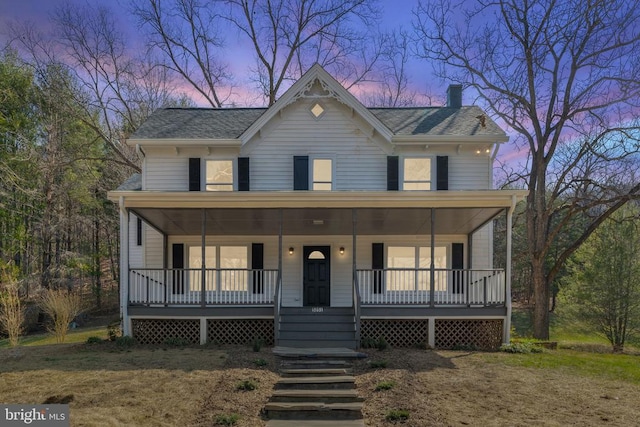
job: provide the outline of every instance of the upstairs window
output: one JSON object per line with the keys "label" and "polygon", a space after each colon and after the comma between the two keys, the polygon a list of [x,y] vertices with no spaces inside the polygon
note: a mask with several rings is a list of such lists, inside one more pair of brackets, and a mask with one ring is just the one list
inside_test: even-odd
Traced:
{"label": "upstairs window", "polygon": [[206,191],[233,191],[234,184],[233,179],[234,175],[233,170],[233,160],[206,160]]}
{"label": "upstairs window", "polygon": [[332,190],[333,161],[334,160],[330,159],[317,158],[313,160],[313,174],[312,189],[319,191],[328,191]]}
{"label": "upstairs window", "polygon": [[420,190],[431,190],[432,173],[431,160],[430,158],[404,158],[403,165],[403,190],[411,191]]}

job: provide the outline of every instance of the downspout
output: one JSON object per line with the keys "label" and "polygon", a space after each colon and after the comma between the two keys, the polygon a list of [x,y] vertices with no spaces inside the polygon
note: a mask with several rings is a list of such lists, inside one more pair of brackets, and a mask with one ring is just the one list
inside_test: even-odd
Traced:
{"label": "downspout", "polygon": [[506,255],[505,278],[505,302],[507,310],[507,315],[504,328],[503,341],[507,345],[510,341],[510,334],[512,310],[511,291],[511,274],[512,252],[512,228],[513,222],[512,217],[515,210],[517,200],[515,195],[512,195],[511,205],[507,212],[506,237]]}
{"label": "downspout", "polygon": [[120,297],[121,319],[121,325],[123,336],[131,336],[130,323],[128,315],[129,283],[129,213],[125,206],[125,200],[124,196],[119,196],[119,203],[120,227],[120,242],[121,246],[120,257]]}

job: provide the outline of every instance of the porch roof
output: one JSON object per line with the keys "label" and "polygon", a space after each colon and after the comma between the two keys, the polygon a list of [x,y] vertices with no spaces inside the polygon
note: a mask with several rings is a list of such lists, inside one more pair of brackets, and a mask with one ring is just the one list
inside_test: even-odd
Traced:
{"label": "porch roof", "polygon": [[202,231],[202,211],[206,213],[205,232],[209,235],[278,235],[280,227],[280,216],[282,211],[283,233],[287,235],[344,235],[353,233],[353,209],[357,210],[356,233],[360,235],[373,234],[431,234],[431,217],[429,209],[434,208],[436,234],[470,234],[527,194],[524,190],[481,190],[475,191],[385,192],[323,192],[301,191],[261,192],[167,192],[145,191],[117,191],[109,193],[109,199],[120,202],[122,207],[132,211],[158,230],[167,235],[200,235]]}

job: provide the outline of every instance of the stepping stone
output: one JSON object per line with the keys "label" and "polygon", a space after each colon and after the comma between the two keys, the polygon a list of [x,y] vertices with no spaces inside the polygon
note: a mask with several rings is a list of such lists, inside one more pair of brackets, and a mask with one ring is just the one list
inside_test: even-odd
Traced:
{"label": "stepping stone", "polygon": [[362,419],[362,402],[338,403],[310,402],[268,402],[264,408],[266,413],[270,418],[289,419],[337,420],[354,419]]}
{"label": "stepping stone", "polygon": [[325,369],[327,368],[320,369],[304,368],[302,369],[282,369],[281,374],[286,377],[290,377],[311,376],[315,377],[326,376],[335,376],[346,375],[350,373],[348,369]]}
{"label": "stepping stone", "polygon": [[273,402],[313,402],[336,403],[363,402],[363,398],[359,397],[355,390],[276,390],[272,395],[270,401]]}
{"label": "stepping stone", "polygon": [[276,390],[290,389],[307,390],[326,389],[330,390],[339,389],[351,389],[355,388],[355,378],[352,376],[345,375],[343,376],[304,377],[283,378],[278,381],[275,386]]}

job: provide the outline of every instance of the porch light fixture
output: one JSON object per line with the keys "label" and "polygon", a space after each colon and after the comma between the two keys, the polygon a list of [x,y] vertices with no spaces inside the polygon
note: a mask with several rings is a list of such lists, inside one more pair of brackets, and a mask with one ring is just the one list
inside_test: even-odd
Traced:
{"label": "porch light fixture", "polygon": [[294,253],[294,249],[293,247],[289,247],[289,255],[293,255]]}
{"label": "porch light fixture", "polygon": [[345,249],[342,245],[339,249],[339,251],[340,255],[344,255],[345,251]]}

